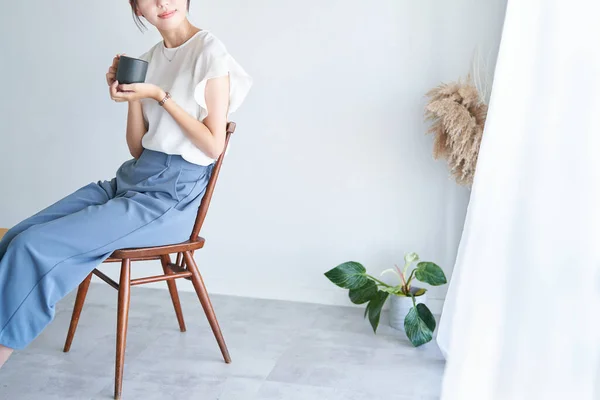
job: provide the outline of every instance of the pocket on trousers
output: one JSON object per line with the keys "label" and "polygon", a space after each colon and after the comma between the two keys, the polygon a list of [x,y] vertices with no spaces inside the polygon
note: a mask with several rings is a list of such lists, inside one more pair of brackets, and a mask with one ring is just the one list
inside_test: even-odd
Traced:
{"label": "pocket on trousers", "polygon": [[201,173],[198,171],[183,168],[179,170],[179,172],[175,184],[175,193],[178,202],[186,198],[192,192],[195,185],[201,177]]}
{"label": "pocket on trousers", "polygon": [[197,198],[204,193],[206,187],[210,177],[210,169],[206,169],[192,170],[183,168],[180,172],[176,186],[178,198],[178,204],[175,209],[183,210],[189,203],[195,202],[199,206],[201,199]]}

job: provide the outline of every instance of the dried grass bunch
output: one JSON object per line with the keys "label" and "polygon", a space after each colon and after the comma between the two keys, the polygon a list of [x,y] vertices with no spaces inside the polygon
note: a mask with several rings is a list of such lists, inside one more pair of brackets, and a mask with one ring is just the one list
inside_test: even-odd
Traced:
{"label": "dried grass bunch", "polygon": [[477,88],[470,75],[466,80],[440,85],[427,93],[429,100],[426,106],[425,113],[426,120],[433,122],[428,132],[435,135],[433,155],[437,159],[442,158],[447,160],[450,172],[458,184],[470,186],[473,181],[488,108],[483,96]]}

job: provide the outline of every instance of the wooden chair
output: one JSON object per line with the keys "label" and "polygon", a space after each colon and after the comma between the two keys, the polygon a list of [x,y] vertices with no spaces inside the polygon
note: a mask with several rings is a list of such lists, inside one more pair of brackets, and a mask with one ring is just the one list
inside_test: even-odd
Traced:
{"label": "wooden chair", "polygon": [[[194,226],[189,240],[181,243],[155,247],[124,249],[114,251],[105,263],[121,262],[120,283],[116,282],[95,268],[79,286],[68,334],[64,348],[64,352],[69,352],[91,280],[94,274],[100,278],[118,291],[118,300],[115,381],[114,399],[121,399],[122,384],[131,287],[166,280],[181,332],[186,330],[175,280],[181,278],[185,278],[191,280],[219,346],[226,363],[230,363],[231,359],[204,283],[193,257],[194,251],[204,246],[205,239],[198,235],[205,219],[223,160],[225,151],[216,162],[206,190],[198,210]],[[160,260],[164,271],[163,275],[134,279],[130,277],[131,261]],[[234,122],[227,123],[225,147],[226,149],[231,135],[235,130],[236,126]],[[171,254],[177,254],[177,260],[173,264],[171,260]]]}

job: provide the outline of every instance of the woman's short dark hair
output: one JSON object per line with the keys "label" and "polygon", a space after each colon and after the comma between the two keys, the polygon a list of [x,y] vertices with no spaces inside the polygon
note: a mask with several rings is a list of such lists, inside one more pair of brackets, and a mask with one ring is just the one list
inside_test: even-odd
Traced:
{"label": "woman's short dark hair", "polygon": [[[138,4],[138,0],[130,0],[130,3],[134,20],[139,29],[142,31],[145,29],[147,29],[140,17],[136,14],[136,9]],[[187,9],[189,12],[190,2],[191,0],[187,0]]]}

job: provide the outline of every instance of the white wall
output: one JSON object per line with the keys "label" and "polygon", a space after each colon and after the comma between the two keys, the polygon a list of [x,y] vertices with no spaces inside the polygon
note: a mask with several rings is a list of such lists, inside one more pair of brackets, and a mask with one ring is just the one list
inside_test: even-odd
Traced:
{"label": "white wall", "polygon": [[[402,261],[404,252],[414,251],[452,271],[469,193],[448,179],[446,165],[431,158],[432,138],[424,135],[426,125],[422,119],[425,92],[442,81],[453,80],[467,73],[475,47],[496,56],[506,0],[373,0],[323,0],[193,1],[190,19],[217,34],[255,80],[255,87],[242,108],[233,116],[238,125],[203,233],[208,245],[197,257],[210,292],[348,305],[347,293],[328,282],[322,273],[345,260],[360,260],[374,275]],[[4,79],[0,99],[0,226],[9,226],[91,181],[110,178],[128,155],[124,138],[126,106],[109,100],[104,74],[116,52],[139,55],[160,39],[154,32],[139,34],[131,18],[127,0],[11,2],[10,12],[0,13],[0,76]],[[445,287],[430,291],[437,309],[445,293]],[[137,273],[158,273],[157,265],[134,268]],[[180,287],[190,290],[187,280]],[[114,264],[103,269],[116,271]]]}

